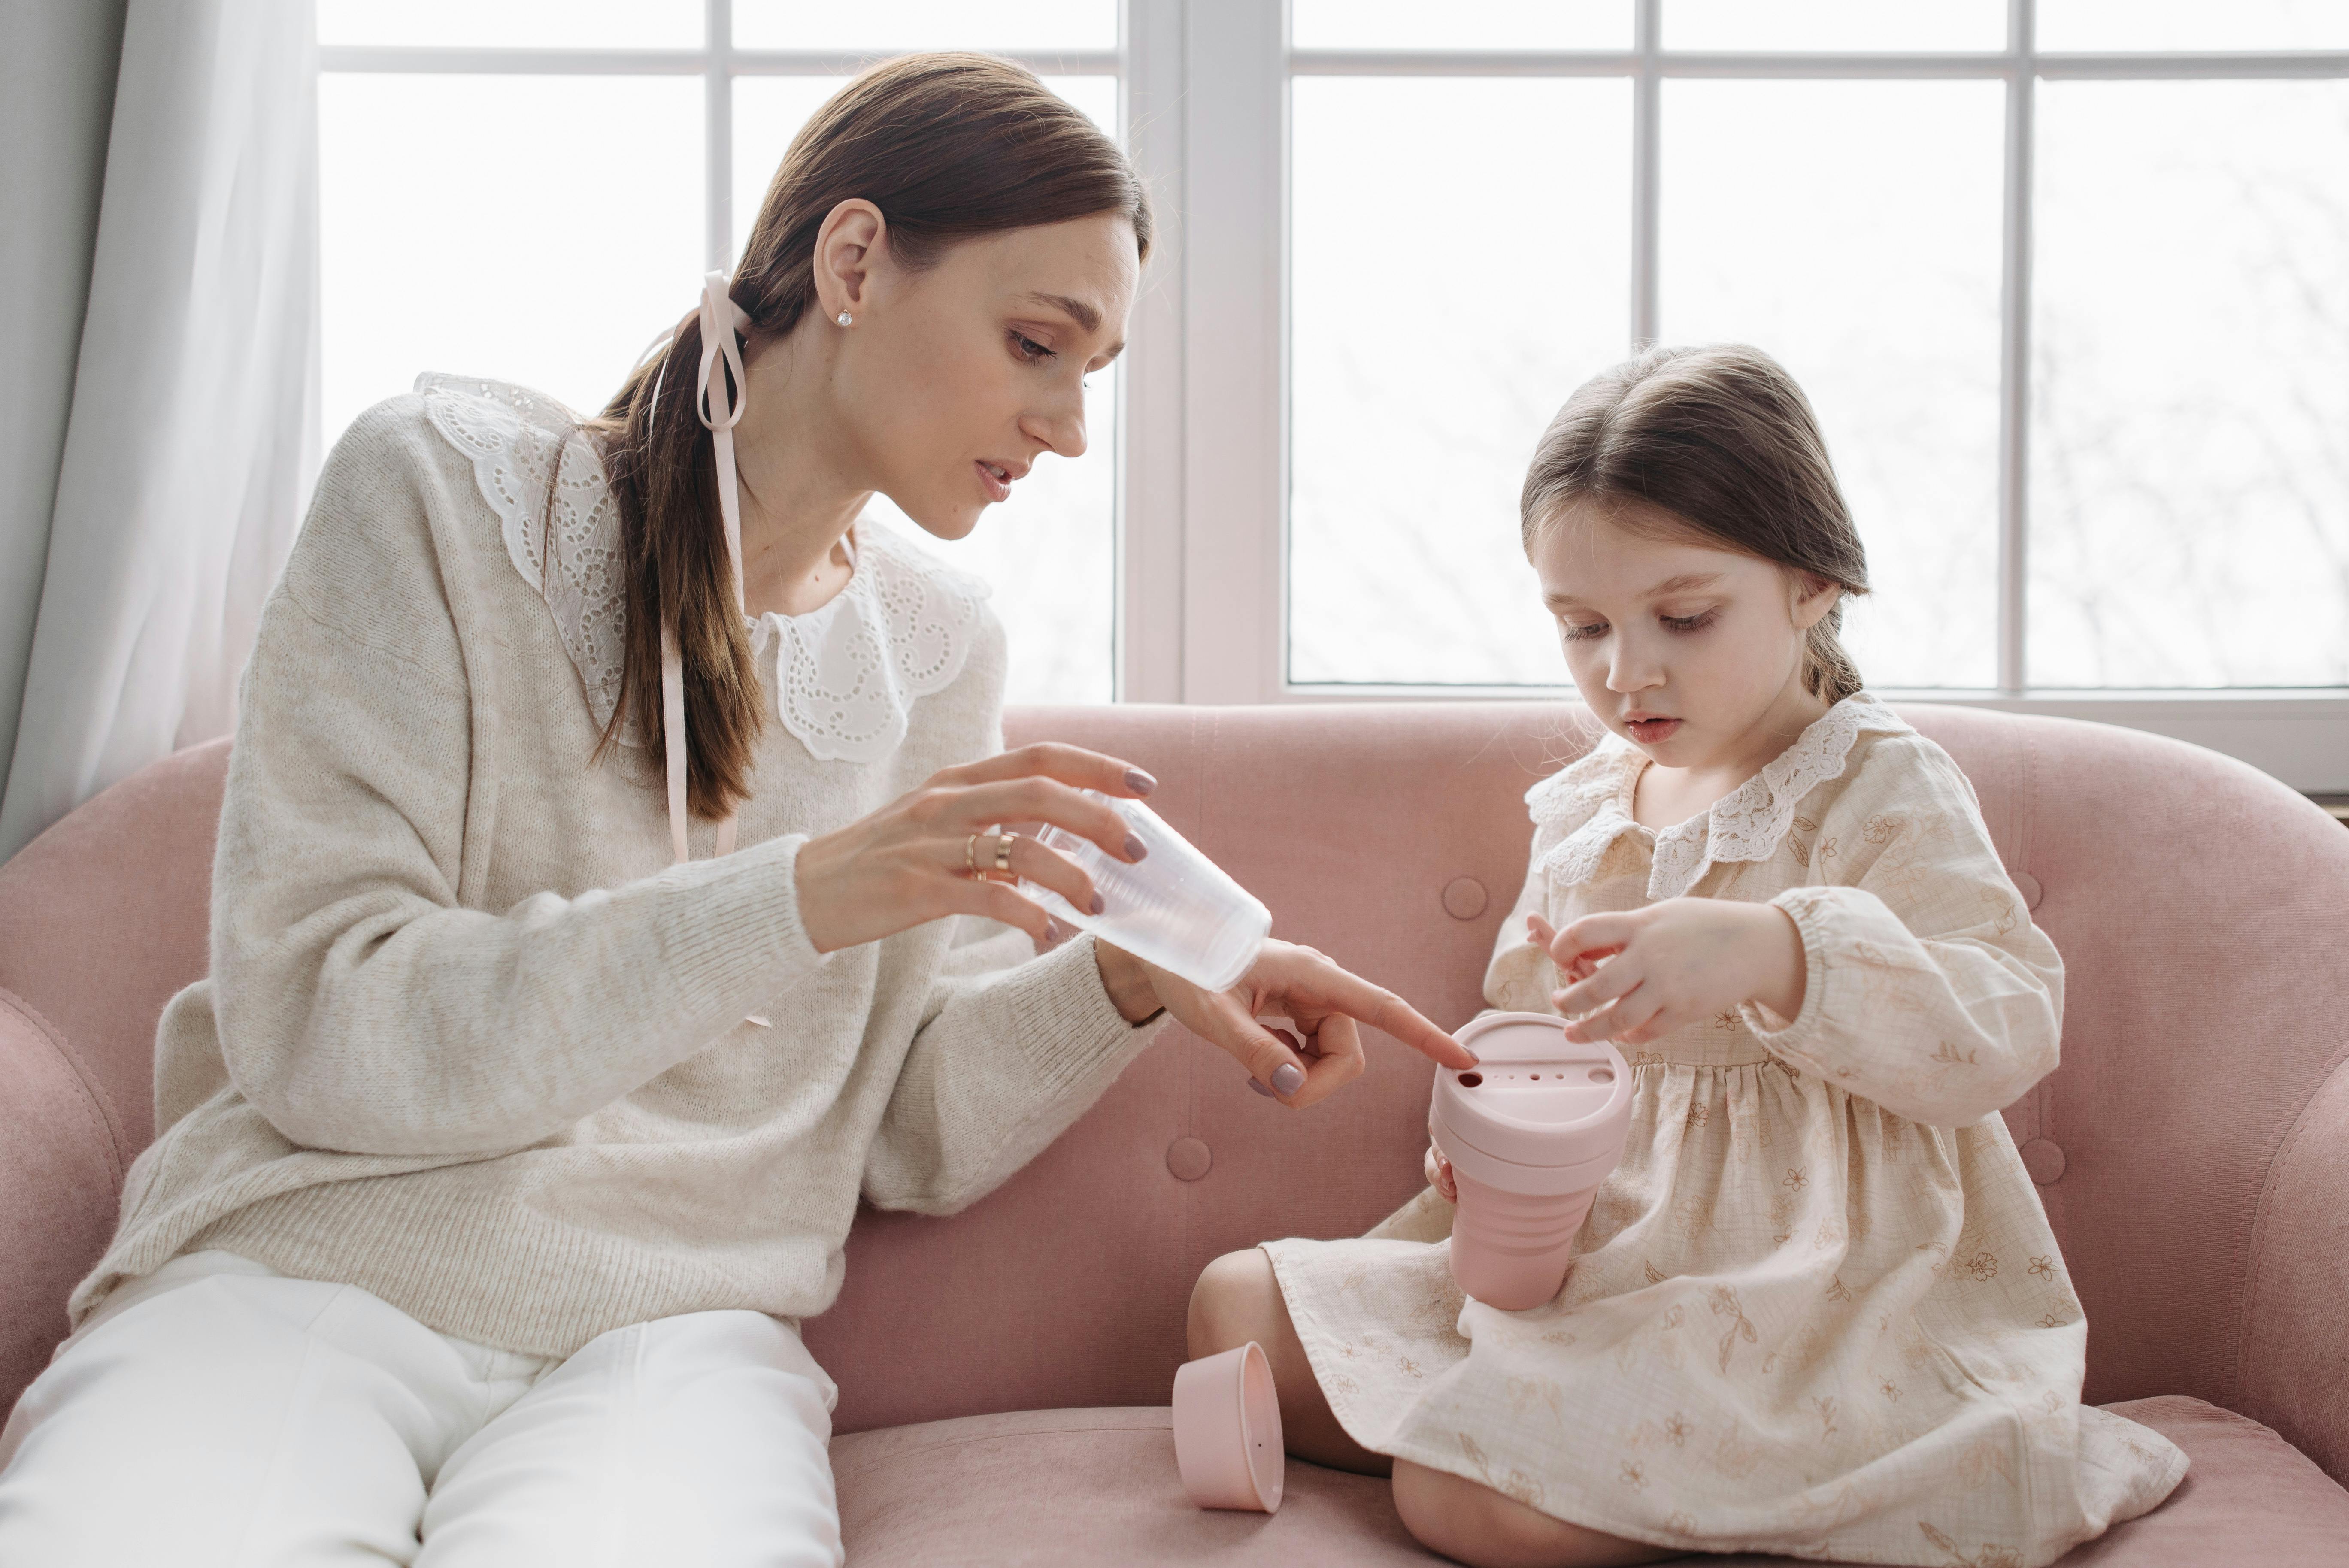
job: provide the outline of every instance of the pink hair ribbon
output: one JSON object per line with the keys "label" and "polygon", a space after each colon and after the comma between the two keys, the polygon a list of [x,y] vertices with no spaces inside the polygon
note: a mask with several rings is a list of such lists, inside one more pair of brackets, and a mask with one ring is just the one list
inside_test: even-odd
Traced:
{"label": "pink hair ribbon", "polygon": [[[696,413],[712,436],[718,490],[737,614],[744,610],[739,486],[733,433],[747,403],[745,373],[736,334],[749,332],[751,320],[730,296],[728,274],[715,270],[706,275],[698,315],[701,351],[696,390]],[[681,652],[673,618],[665,616],[661,630],[663,710],[668,814],[674,861],[689,860],[686,807],[688,762],[684,711]],[[734,851],[737,823],[731,812],[718,824],[714,853],[720,857]],[[713,374],[722,359],[728,377]]]}

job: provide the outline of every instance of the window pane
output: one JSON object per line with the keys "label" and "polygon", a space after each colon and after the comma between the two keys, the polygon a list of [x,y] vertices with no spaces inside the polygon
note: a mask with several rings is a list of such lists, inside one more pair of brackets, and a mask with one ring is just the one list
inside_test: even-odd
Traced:
{"label": "window pane", "polygon": [[[1567,675],[1520,543],[1516,500],[1535,438],[1572,388],[1626,353],[1630,88],[1626,80],[1303,77],[1292,82],[1290,678],[1299,681],[1563,684]],[[1528,182],[1529,170],[1549,170],[1557,183]]]}
{"label": "window pane", "polygon": [[1629,49],[1632,44],[1632,0],[1458,0],[1438,6],[1418,0],[1292,0],[1292,44],[1299,48],[1518,49]]}
{"label": "window pane", "polygon": [[733,38],[737,46],[756,49],[864,49],[897,50],[969,48],[1030,51],[1115,49],[1118,43],[1118,0],[893,0],[887,5],[842,5],[827,0],[735,0]]}
{"label": "window pane", "polygon": [[766,191],[792,138],[814,111],[845,83],[845,77],[737,77],[732,85],[734,141],[731,155],[731,211],[734,258],[741,255]]}
{"label": "window pane", "polygon": [[1887,4],[1882,0],[1662,0],[1663,42],[1668,48],[1688,50],[1836,51],[1997,50],[2005,47],[2005,0],[1933,0],[1929,4]]}
{"label": "window pane", "polygon": [[[1073,461],[1047,455],[1014,489],[1012,500],[989,508],[970,537],[952,543],[930,539],[884,498],[875,498],[873,510],[940,555],[989,582],[1009,637],[1009,701],[1030,703],[1106,702],[1114,697],[1114,657],[1117,372],[1094,375],[1087,401],[1090,449]],[[746,242],[767,186],[799,127],[843,83],[840,77],[744,77],[734,83],[733,219],[737,255]],[[1118,125],[1118,80],[1113,76],[1046,77],[1046,84],[1113,134]]]}
{"label": "window pane", "polygon": [[2045,50],[2257,50],[2349,47],[2349,6],[2337,0],[2039,0],[2035,30],[2036,46]]}
{"label": "window pane", "polygon": [[[533,386],[583,412],[602,407],[647,342],[696,302],[703,266],[703,93],[698,78],[326,74],[320,77],[321,229],[324,431],[330,442],[362,407],[405,390],[423,369],[480,376]],[[507,150],[485,172],[483,148]],[[611,221],[621,191],[626,221]]]}
{"label": "window pane", "polygon": [[1995,684],[2002,88],[1995,82],[1770,82],[1669,80],[1663,91],[1660,311],[1665,342],[1745,341],[1784,363],[1810,397],[1867,550],[1875,593],[1846,609],[1847,641],[1868,681],[1878,686],[1988,686]]}
{"label": "window pane", "polygon": [[2349,303],[2339,284],[2349,273],[2349,82],[2050,82],[2040,87],[2035,235],[2029,650],[2031,683],[2046,686],[2349,684]]}
{"label": "window pane", "polygon": [[486,47],[531,46],[570,48],[692,48],[703,45],[705,7],[700,0],[317,0],[318,36],[321,45]]}

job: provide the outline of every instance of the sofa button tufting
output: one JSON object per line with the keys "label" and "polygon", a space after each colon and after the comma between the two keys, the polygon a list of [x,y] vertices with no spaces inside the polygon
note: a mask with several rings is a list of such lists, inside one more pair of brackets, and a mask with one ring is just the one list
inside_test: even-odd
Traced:
{"label": "sofa button tufting", "polygon": [[1213,1161],[1211,1150],[1205,1142],[1195,1138],[1187,1136],[1177,1139],[1168,1146],[1165,1158],[1167,1169],[1177,1179],[1187,1182],[1198,1181],[1210,1171]]}
{"label": "sofa button tufting", "polygon": [[2052,1140],[2043,1138],[2034,1138],[2023,1142],[2019,1151],[2025,1168],[2035,1183],[2042,1186],[2050,1185],[2061,1178],[2066,1170],[2067,1160],[2061,1147]]}
{"label": "sofa button tufting", "polygon": [[2044,889],[2036,878],[2026,872],[2017,872],[2013,874],[2013,882],[2024,900],[2027,908],[2033,910],[2038,908],[2044,899]]}
{"label": "sofa button tufting", "polygon": [[1475,878],[1464,876],[1452,880],[1442,891],[1442,903],[1447,913],[1458,921],[1471,921],[1482,914],[1488,905],[1489,896],[1484,885]]}

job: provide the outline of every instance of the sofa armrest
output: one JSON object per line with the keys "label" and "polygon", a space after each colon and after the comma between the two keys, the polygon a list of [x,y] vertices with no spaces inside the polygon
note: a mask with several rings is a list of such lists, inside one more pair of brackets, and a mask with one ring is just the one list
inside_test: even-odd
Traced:
{"label": "sofa armrest", "polygon": [[96,1262],[115,1227],[119,1197],[129,1157],[121,1121],[100,1084],[59,1030],[15,994],[0,988],[0,1411],[5,1411],[42,1367],[67,1330],[66,1302],[71,1288]]}
{"label": "sofa armrest", "polygon": [[2337,1480],[2349,1485],[2349,1047],[2345,1047],[2299,1109],[2270,1166],[2251,1233],[2237,1351],[2236,1382],[2242,1411],[2277,1429]]}

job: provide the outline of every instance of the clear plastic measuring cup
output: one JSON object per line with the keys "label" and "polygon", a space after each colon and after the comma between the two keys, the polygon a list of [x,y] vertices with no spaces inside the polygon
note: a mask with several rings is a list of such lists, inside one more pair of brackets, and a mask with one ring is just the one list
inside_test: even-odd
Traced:
{"label": "clear plastic measuring cup", "polygon": [[1148,852],[1136,863],[1112,859],[1095,843],[1048,824],[1039,841],[1085,870],[1107,907],[1099,916],[1079,911],[1053,891],[1023,880],[1021,892],[1055,917],[1210,990],[1228,987],[1247,971],[1270,929],[1268,909],[1142,802],[1084,791],[1118,812]]}

